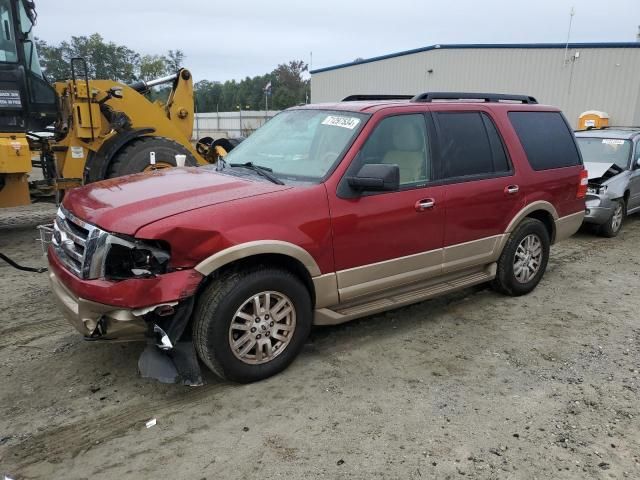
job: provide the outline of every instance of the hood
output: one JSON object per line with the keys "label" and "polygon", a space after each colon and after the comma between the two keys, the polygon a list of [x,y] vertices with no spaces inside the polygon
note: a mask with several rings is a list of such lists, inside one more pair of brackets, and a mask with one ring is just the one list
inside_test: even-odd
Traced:
{"label": "hood", "polygon": [[[588,162],[584,162],[584,166],[588,173],[588,179],[598,179],[604,177],[608,173],[607,178],[617,175],[623,171],[619,166],[614,163]],[[609,172],[610,168],[613,171]]]}
{"label": "hood", "polygon": [[63,206],[80,219],[111,232],[134,235],[137,230],[145,225],[173,215],[207,206],[286,189],[290,187],[220,174],[208,168],[172,168],[106,180],[72,190],[64,197]]}

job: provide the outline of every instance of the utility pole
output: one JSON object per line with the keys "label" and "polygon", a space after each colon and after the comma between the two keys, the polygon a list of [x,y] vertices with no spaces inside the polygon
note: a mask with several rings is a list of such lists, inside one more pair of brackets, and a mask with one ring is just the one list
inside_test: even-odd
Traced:
{"label": "utility pole", "polygon": [[572,6],[570,12],[570,18],[567,36],[566,44],[565,49],[565,53],[564,64],[566,65],[568,61],[568,53],[570,38],[572,28],[572,24],[573,18],[575,14],[575,10],[574,6]]}
{"label": "utility pole", "polygon": [[[313,69],[313,53],[314,52],[310,51],[310,55],[309,72],[311,72]],[[306,99],[308,104],[309,102],[310,97],[311,79],[311,75],[310,73],[309,85],[309,87],[307,93],[307,97]]]}

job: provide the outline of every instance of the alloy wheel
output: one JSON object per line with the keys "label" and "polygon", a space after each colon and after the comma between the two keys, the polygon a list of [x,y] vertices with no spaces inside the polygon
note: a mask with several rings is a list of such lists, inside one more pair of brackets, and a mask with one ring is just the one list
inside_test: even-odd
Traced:
{"label": "alloy wheel", "polygon": [[272,360],[281,353],[290,343],[296,327],[296,311],[293,303],[285,294],[274,291],[265,291],[256,294],[245,300],[235,313],[229,328],[229,344],[235,357],[248,364],[254,365],[266,363]]}
{"label": "alloy wheel", "polygon": [[611,228],[613,232],[617,232],[621,228],[623,220],[623,207],[621,203],[618,203],[616,207],[612,216],[611,223]]}
{"label": "alloy wheel", "polygon": [[527,283],[533,279],[539,270],[542,262],[543,251],[541,239],[535,234],[529,234],[522,239],[517,248],[514,256],[513,271],[516,280],[521,283]]}

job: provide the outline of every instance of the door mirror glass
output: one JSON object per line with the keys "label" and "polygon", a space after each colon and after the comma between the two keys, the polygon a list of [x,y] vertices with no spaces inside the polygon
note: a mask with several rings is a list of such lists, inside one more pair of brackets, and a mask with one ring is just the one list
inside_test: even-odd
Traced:
{"label": "door mirror glass", "polygon": [[347,178],[348,183],[351,188],[360,191],[395,191],[399,189],[400,183],[400,170],[398,165],[390,164],[366,164],[361,167],[356,176]]}

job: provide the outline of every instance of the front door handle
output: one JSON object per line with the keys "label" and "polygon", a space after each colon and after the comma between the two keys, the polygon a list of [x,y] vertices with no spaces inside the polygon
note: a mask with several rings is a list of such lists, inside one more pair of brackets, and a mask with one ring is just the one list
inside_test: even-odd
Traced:
{"label": "front door handle", "polygon": [[517,185],[509,185],[505,187],[504,192],[509,195],[513,195],[518,193],[519,191],[519,186]]}
{"label": "front door handle", "polygon": [[420,212],[433,208],[435,204],[435,200],[432,198],[429,198],[425,199],[419,200],[415,203],[415,207],[416,211]]}

